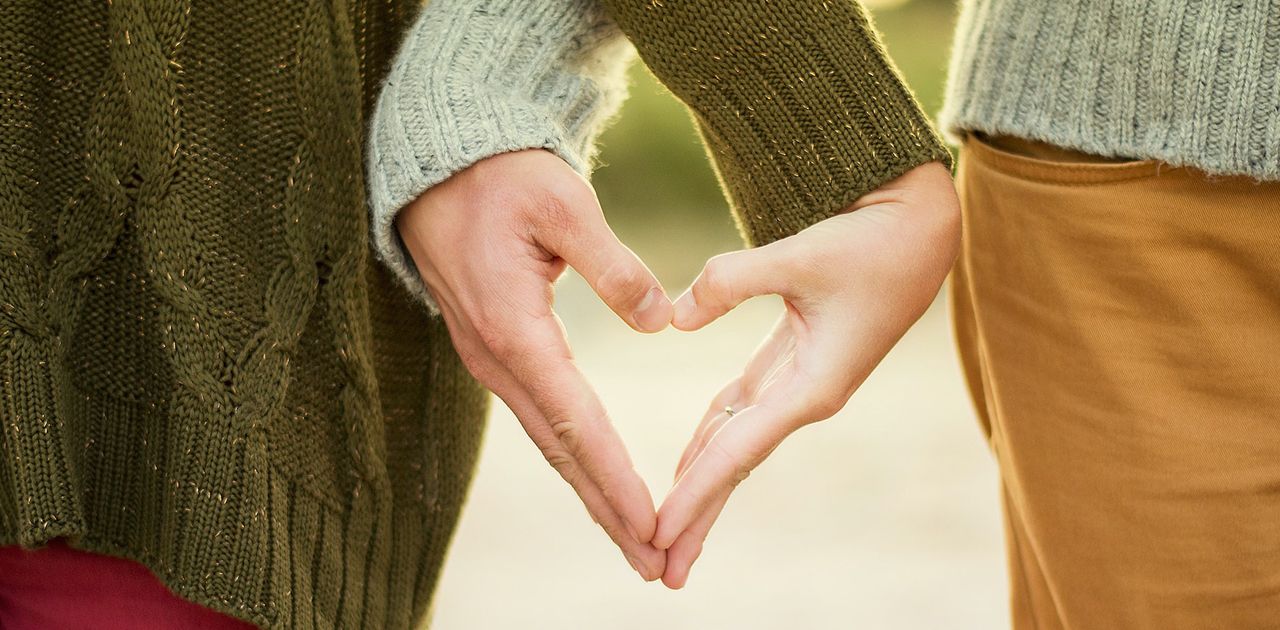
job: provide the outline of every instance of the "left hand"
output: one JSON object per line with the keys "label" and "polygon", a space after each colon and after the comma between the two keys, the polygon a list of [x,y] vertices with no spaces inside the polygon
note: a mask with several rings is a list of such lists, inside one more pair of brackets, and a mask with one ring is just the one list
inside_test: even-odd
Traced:
{"label": "left hand", "polygon": [[660,508],[653,546],[668,550],[663,583],[681,589],[709,531],[735,487],[792,432],[807,424],[828,418],[842,409],[858,386],[931,303],[957,255],[960,233],[959,207],[948,169],[936,162],[919,166],[858,200],[849,210],[812,226],[795,235],[758,248],[713,257],[688,291],[675,302],[674,326],[689,332],[703,327],[750,297],[776,293],[785,299],[785,313],[742,372],[716,396],[677,466],[676,482]]}

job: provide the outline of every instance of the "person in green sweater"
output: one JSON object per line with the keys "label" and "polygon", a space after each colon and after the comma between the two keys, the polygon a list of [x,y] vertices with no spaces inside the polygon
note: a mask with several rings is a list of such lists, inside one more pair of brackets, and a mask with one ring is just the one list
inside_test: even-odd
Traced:
{"label": "person in green sweater", "polygon": [[[0,36],[0,206],[0,604],[4,627],[67,625],[106,614],[45,569],[113,559],[142,571],[181,599],[262,628],[407,628],[423,624],[473,468],[489,396],[468,370],[497,391],[644,577],[680,585],[731,484],[791,429],[833,413],[935,292],[954,254],[958,227],[946,152],[886,57],[861,8],[852,2],[686,3],[487,0],[483,2],[215,3],[146,2],[15,3]],[[550,305],[550,283],[568,263],[580,268],[615,311],[639,330],[698,326],[752,292],[782,291],[792,305],[770,343],[706,418],[726,439],[690,453],[686,470],[659,518],[589,388],[573,368]],[[584,179],[594,131],[610,110],[624,37],[694,113],[751,249],[712,261],[691,293],[671,304],[645,269],[613,238]],[[118,568],[106,587],[138,586],[137,573]],[[139,590],[128,608],[104,595],[117,614],[145,614]],[[849,305],[864,302],[865,317],[849,322]]]}

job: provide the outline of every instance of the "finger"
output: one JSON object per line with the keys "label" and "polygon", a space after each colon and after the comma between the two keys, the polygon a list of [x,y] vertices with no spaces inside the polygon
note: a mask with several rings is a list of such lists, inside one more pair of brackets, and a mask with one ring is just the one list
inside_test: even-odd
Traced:
{"label": "finger", "polygon": [[770,334],[753,353],[742,376],[735,380],[714,399],[698,429],[683,453],[675,475],[676,482],[714,433],[728,416],[725,412],[727,407],[736,411],[744,408],[750,404],[749,400],[755,397],[769,385],[772,377],[795,354],[795,336],[790,334],[788,318],[785,314],[779,320]]}
{"label": "finger", "polygon": [[769,294],[785,294],[787,289],[785,276],[779,268],[786,248],[782,242],[776,242],[759,248],[736,251],[716,256],[709,260],[691,286],[674,302],[673,323],[679,329],[689,331],[696,330],[715,320],[749,298]]}
{"label": "finger", "polygon": [[679,460],[674,477],[677,480],[689,462],[700,447],[702,437],[705,433],[707,425],[721,415],[725,414],[725,409],[735,404],[738,400],[742,391],[741,384],[741,376],[732,381],[718,393],[705,413]]}
{"label": "finger", "polygon": [[724,491],[709,504],[706,510],[697,517],[689,528],[680,534],[667,552],[666,565],[662,578],[665,585],[673,589],[680,589],[685,585],[692,565],[700,556],[708,534],[728,501],[731,491]]}
{"label": "finger", "polygon": [[[567,481],[582,501],[589,515],[606,533],[620,549],[630,565],[647,581],[655,580],[663,574],[665,569],[665,553],[649,544],[640,542],[628,530],[628,526],[605,498],[603,493],[591,478],[584,474],[572,456],[564,452],[550,426],[528,394],[511,374],[481,345],[470,342],[468,337],[461,335],[461,350],[478,355],[477,360],[490,363],[485,370],[485,385],[504,401],[520,421],[526,432],[561,476]],[[457,322],[450,307],[442,305],[442,313],[448,321]]]}
{"label": "finger", "polygon": [[638,542],[649,542],[657,525],[653,501],[646,485],[635,470],[628,453],[596,394],[574,364],[559,319],[550,314],[527,323],[521,328],[519,336],[493,354],[505,365],[539,411],[558,448],[553,454],[560,456],[567,454],[588,479],[595,483],[608,503],[630,528]]}
{"label": "finger", "polygon": [[679,534],[688,528],[698,514],[702,513],[716,496],[737,486],[794,428],[791,410],[762,403],[748,407],[729,418],[710,439],[670,491],[658,512],[658,524],[652,543],[660,549],[669,549]]}
{"label": "finger", "polygon": [[730,413],[725,409],[719,414],[715,415],[705,423],[687,447],[687,460],[683,461],[681,467],[677,472],[675,482],[678,483],[691,464],[704,449],[711,438],[723,425],[731,419],[736,412]]}
{"label": "finger", "polygon": [[[593,521],[598,524],[621,551],[633,569],[647,581],[658,579],[665,572],[666,554],[649,543],[639,541],[596,483],[583,471],[576,460],[568,453],[556,453],[554,445],[547,459],[556,461],[555,469],[576,492]],[[509,389],[503,399],[516,415],[536,420],[531,426],[548,426],[526,393],[517,386]],[[531,431],[531,438],[537,443],[546,441],[546,437],[540,435],[535,438]]]}
{"label": "finger", "polygon": [[656,526],[653,500],[646,486],[636,472],[625,447],[599,401],[572,364],[545,366],[543,373],[525,381],[534,403],[538,406],[559,443],[581,468],[585,475],[598,486],[607,500],[624,519],[638,542],[649,542]]}
{"label": "finger", "polygon": [[671,322],[672,308],[670,300],[652,272],[635,253],[622,243],[608,225],[594,195],[583,193],[566,202],[581,206],[566,210],[564,219],[536,235],[540,246],[563,259],[579,273],[611,310],[636,330],[642,332],[658,332]]}
{"label": "finger", "polygon": [[[611,506],[599,487],[584,477],[581,483],[571,483],[589,513],[618,547],[634,570],[646,581],[652,581],[664,575],[667,559],[667,554],[650,543],[638,541],[628,530],[628,526]],[[567,479],[575,477],[573,469],[567,469],[568,474]]]}

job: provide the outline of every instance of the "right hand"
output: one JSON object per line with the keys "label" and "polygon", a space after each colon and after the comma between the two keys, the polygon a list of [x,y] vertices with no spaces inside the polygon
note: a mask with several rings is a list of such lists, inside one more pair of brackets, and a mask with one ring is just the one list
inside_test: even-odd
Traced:
{"label": "right hand", "polygon": [[397,214],[396,226],[428,289],[440,307],[454,345],[468,371],[509,406],[546,459],[576,491],[592,517],[616,543],[636,571],[648,582],[664,575],[667,554],[650,544],[656,529],[656,514],[649,490],[634,469],[627,452],[594,391],[576,367],[561,323],[553,309],[553,282],[571,265],[614,312],[639,332],[657,332],[671,323],[673,305],[650,270],[611,232],[590,184],[551,152],[535,149],[501,154],[480,161],[426,191]]}

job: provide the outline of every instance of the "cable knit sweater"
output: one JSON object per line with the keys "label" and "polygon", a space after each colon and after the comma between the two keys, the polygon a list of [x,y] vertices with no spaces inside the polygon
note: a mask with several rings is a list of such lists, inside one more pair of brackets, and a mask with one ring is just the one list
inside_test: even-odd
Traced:
{"label": "cable knit sweater", "polygon": [[1280,0],[1063,0],[1049,3],[1013,0],[966,0],[955,39],[943,124],[955,137],[969,130],[1016,135],[1105,156],[1159,159],[1174,165],[1194,166],[1213,174],[1242,174],[1265,180],[1280,180]]}
{"label": "cable knit sweater", "polygon": [[[408,628],[422,625],[474,467],[489,398],[460,363],[440,318],[430,317],[371,252],[366,185],[407,175],[409,191],[485,152],[546,141],[571,160],[588,161],[582,133],[608,112],[606,91],[573,76],[593,74],[594,18],[565,47],[549,39],[576,0],[489,0],[425,6],[417,0],[247,0],[232,2],[67,0],[53,11],[40,0],[8,2],[0,26],[0,355],[0,545],[37,546],[61,536],[78,548],[138,560],[180,596],[261,626],[279,628]],[[843,208],[847,201],[917,164],[946,157],[855,4],[830,0],[743,3],[610,0],[603,4],[660,78],[693,109],[743,226],[754,243],[782,237]],[[416,18],[423,20],[404,50],[431,53],[479,76],[515,81],[518,91],[468,91],[447,74],[417,84],[449,107],[439,142],[403,158],[407,171],[366,180],[368,125],[392,61]],[[488,150],[486,136],[466,126],[471,105],[500,122]],[[532,93],[574,105],[565,112],[544,108]],[[481,56],[471,42],[491,42]]]}

